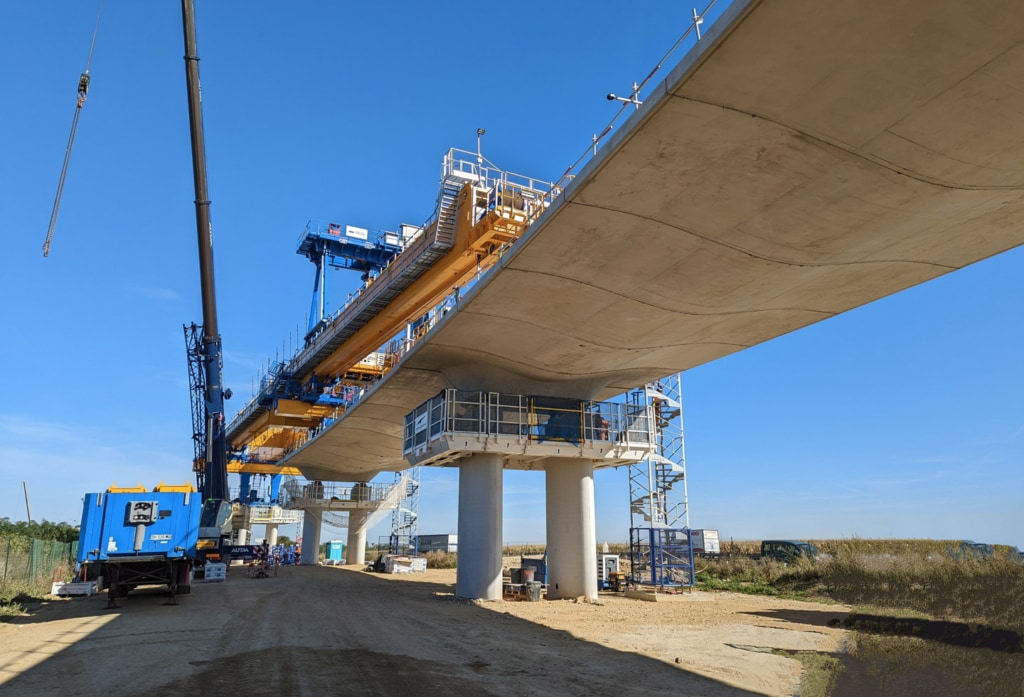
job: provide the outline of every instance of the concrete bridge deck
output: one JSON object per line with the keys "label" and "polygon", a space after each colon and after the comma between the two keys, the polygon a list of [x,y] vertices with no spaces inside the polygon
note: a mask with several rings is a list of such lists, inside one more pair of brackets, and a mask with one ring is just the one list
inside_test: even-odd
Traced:
{"label": "concrete bridge deck", "polygon": [[1024,243],[1024,96],[1017,79],[1024,71],[1024,14],[1009,0],[965,4],[948,0],[903,0],[870,7],[854,1],[737,0],[586,167],[542,218],[529,228],[493,273],[460,299],[458,307],[353,409],[315,440],[281,462],[301,469],[310,478],[361,481],[380,471],[402,469],[402,425],[405,414],[446,387],[603,399],[668,374],[694,367],[854,308]]}

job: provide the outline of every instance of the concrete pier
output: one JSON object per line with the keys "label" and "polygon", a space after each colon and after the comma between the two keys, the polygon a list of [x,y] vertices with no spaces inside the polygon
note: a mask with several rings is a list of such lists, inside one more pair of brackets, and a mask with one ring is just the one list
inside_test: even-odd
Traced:
{"label": "concrete pier", "polygon": [[366,542],[368,513],[364,510],[349,510],[349,517],[346,555],[346,563],[352,565],[365,565]]}
{"label": "concrete pier", "polygon": [[548,583],[547,598],[552,599],[585,597],[589,600],[597,600],[596,531],[593,468],[592,461],[573,458],[547,458],[545,462],[546,472],[546,508],[548,567]]}
{"label": "concrete pier", "polygon": [[301,565],[316,565],[318,560],[322,520],[322,513],[318,510],[306,509],[304,513],[302,533],[302,542],[300,560]]}
{"label": "concrete pier", "polygon": [[457,571],[456,596],[460,598],[491,600],[501,600],[502,586],[502,461],[500,455],[489,453],[476,453],[460,461],[458,525],[459,564]]}

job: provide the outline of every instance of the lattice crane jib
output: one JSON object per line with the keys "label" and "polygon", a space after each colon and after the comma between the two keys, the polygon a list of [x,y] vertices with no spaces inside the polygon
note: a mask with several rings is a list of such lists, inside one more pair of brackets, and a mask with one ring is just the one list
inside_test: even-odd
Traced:
{"label": "lattice crane jib", "polygon": [[202,333],[202,327],[194,323],[190,325],[184,325],[184,330],[188,367],[190,401],[192,424],[192,436],[194,452],[193,466],[199,491],[204,491],[207,448],[206,423],[207,419],[205,396],[206,392]]}

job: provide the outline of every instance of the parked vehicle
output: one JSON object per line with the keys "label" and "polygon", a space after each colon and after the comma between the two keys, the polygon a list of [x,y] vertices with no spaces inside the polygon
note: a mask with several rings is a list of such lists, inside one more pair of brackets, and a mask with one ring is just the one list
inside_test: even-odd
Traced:
{"label": "parked vehicle", "polygon": [[993,546],[990,544],[974,542],[970,540],[962,540],[958,546],[949,550],[950,557],[961,559],[987,559],[992,557],[995,553]]}
{"label": "parked vehicle", "polygon": [[768,558],[783,562],[792,562],[801,557],[814,558],[818,557],[819,551],[814,545],[804,541],[794,540],[764,540],[761,544],[761,558]]}

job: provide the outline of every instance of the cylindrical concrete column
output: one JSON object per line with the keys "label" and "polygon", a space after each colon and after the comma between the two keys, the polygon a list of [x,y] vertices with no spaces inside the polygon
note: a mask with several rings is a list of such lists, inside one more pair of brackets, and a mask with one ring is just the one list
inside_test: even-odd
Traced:
{"label": "cylindrical concrete column", "polygon": [[469,599],[500,600],[502,596],[502,463],[500,455],[489,453],[479,453],[460,460],[458,526],[458,557],[456,597]]}
{"label": "cylindrical concrete column", "polygon": [[278,524],[267,524],[265,534],[266,543],[272,547],[278,545]]}
{"label": "cylindrical concrete column", "polygon": [[364,510],[350,510],[348,516],[348,524],[347,547],[345,554],[347,564],[362,565],[366,563],[365,559],[368,512]]}
{"label": "cylindrical concrete column", "polygon": [[593,473],[593,463],[588,460],[569,458],[547,458],[545,462],[546,474],[546,526],[548,576],[547,598],[555,599],[584,597],[589,600],[597,600],[596,524]]}
{"label": "cylindrical concrete column", "polygon": [[300,564],[305,565],[316,565],[318,561],[322,519],[322,513],[318,510],[314,510],[306,509],[304,513],[302,536],[302,542],[300,560]]}
{"label": "cylindrical concrete column", "polygon": [[242,528],[237,531],[237,545],[248,545],[248,538],[249,530]]}

